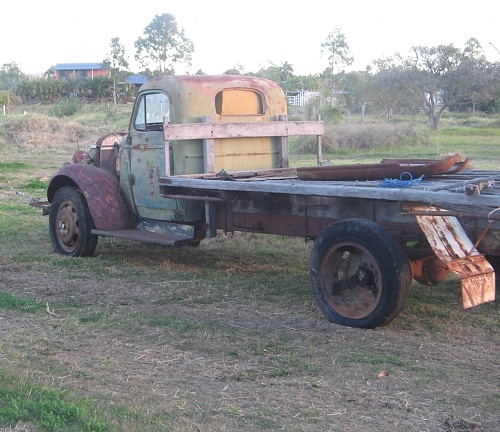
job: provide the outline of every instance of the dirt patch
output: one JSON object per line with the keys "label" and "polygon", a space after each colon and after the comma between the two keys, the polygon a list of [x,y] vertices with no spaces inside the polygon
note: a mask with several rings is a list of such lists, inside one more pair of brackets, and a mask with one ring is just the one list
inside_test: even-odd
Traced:
{"label": "dirt patch", "polygon": [[[492,305],[484,305],[474,312],[459,311],[460,320],[432,319],[437,328],[431,330],[410,308],[391,325],[375,330],[360,330],[329,324],[319,312],[309,293],[307,263],[295,254],[302,245],[291,243],[288,251],[271,257],[261,249],[266,241],[256,236],[237,236],[201,244],[199,248],[177,250],[109,240],[100,243],[96,257],[85,260],[63,260],[50,254],[51,263],[36,262],[31,269],[3,258],[0,267],[0,289],[22,298],[33,298],[47,306],[42,312],[2,311],[0,318],[0,363],[51,387],[69,388],[82,395],[89,395],[100,404],[126,406],[170,430],[307,430],[372,430],[495,431],[500,428],[499,398],[498,315]],[[449,303],[442,311],[453,310],[460,303],[455,285],[444,289]],[[484,327],[484,318],[497,322],[497,328]],[[424,297],[416,301],[432,302],[432,298]],[[273,274],[282,267],[282,275]]]}

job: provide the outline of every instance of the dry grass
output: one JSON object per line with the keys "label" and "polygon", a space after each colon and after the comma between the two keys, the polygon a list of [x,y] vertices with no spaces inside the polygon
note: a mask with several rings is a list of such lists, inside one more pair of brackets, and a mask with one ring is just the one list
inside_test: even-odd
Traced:
{"label": "dry grass", "polygon": [[467,312],[460,309],[459,287],[453,279],[441,287],[432,289],[416,285],[407,310],[390,326],[369,331],[331,325],[319,314],[308,288],[307,254],[310,246],[296,240],[245,234],[204,243],[198,248],[176,250],[111,240],[101,242],[95,259],[69,260],[48,253],[48,240],[27,250],[21,248],[0,263],[0,289],[21,298],[34,298],[50,307],[35,313],[3,310],[0,322],[1,346],[0,364],[49,388],[70,389],[81,395],[90,395],[100,407],[121,406],[138,415],[135,420],[115,418],[117,430],[209,430],[213,431],[260,430],[454,431],[495,431],[500,426],[498,376],[498,312],[491,303]]}
{"label": "dry grass", "polygon": [[[67,259],[51,252],[46,219],[27,204],[27,197],[18,194],[29,180],[47,178],[61,161],[70,157],[61,155],[8,152],[4,148],[1,159],[23,161],[27,166],[1,174],[10,181],[0,189],[0,293],[7,293],[13,301],[0,306],[0,378],[5,371],[43,388],[71,392],[79,398],[90,398],[95,404],[98,416],[108,421],[109,430],[126,431],[382,431],[495,432],[500,430],[500,360],[498,354],[500,335],[499,310],[491,303],[467,311],[461,310],[460,285],[454,277],[433,288],[415,284],[406,310],[388,326],[373,330],[355,329],[329,324],[316,307],[309,288],[308,259],[311,244],[298,239],[250,234],[224,235],[193,248],[172,249],[110,239],[101,239],[93,259]],[[6,430],[43,431],[39,424],[27,422],[2,426]],[[43,189],[28,194],[43,196]],[[85,430],[82,423],[72,430]]]}
{"label": "dry grass", "polygon": [[70,121],[65,121],[52,117],[41,114],[33,113],[27,115],[8,118],[3,125],[5,133],[5,138],[9,145],[16,149],[25,151],[50,150],[56,148],[76,149],[79,141],[85,136],[85,129],[78,123]]}
{"label": "dry grass", "polygon": [[[431,144],[428,133],[408,123],[398,124],[379,123],[363,125],[355,124],[349,124],[326,127],[325,133],[323,137],[323,146],[326,151],[338,150],[363,151],[374,149],[392,149],[404,147],[408,145],[417,146]],[[298,137],[295,143],[294,150],[299,153],[314,153],[316,144],[315,137]]]}

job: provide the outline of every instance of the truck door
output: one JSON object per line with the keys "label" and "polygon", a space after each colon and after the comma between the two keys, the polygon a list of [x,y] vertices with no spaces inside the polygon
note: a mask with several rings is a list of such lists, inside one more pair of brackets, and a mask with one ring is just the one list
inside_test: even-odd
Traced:
{"label": "truck door", "polygon": [[127,151],[129,156],[130,170],[129,180],[131,187],[137,213],[139,217],[163,220],[167,220],[171,218],[172,211],[176,209],[176,203],[165,199],[159,194],[159,177],[165,174],[165,151],[163,133],[163,124],[165,116],[170,122],[170,98],[166,93],[155,91],[157,92],[146,92],[138,95],[130,127],[127,145]]}

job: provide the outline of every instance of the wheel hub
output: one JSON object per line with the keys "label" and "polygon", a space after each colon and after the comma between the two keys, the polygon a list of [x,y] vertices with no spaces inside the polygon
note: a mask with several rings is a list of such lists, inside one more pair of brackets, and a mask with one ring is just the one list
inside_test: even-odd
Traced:
{"label": "wheel hub", "polygon": [[355,319],[364,317],[373,311],[378,303],[381,293],[381,288],[377,282],[380,271],[372,256],[365,250],[358,245],[344,243],[332,249],[323,262],[320,272],[325,299],[331,307],[344,315]]}
{"label": "wheel hub", "polygon": [[76,243],[78,239],[78,221],[75,209],[67,204],[62,206],[58,214],[58,235],[60,240],[65,247],[70,247]]}

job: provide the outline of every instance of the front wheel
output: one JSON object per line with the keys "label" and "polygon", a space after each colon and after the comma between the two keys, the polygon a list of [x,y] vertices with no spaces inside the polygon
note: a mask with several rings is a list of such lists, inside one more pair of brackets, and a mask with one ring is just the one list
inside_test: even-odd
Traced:
{"label": "front wheel", "polygon": [[76,257],[91,256],[95,250],[97,244],[98,236],[90,233],[94,226],[92,217],[89,212],[87,204],[82,192],[74,187],[63,187],[56,191],[51,203],[49,215],[49,227],[51,242],[54,248],[55,252],[68,256]]}
{"label": "front wheel", "polygon": [[412,277],[410,264],[402,248],[386,229],[371,221],[362,219],[350,219],[333,224],[322,231],[316,240],[310,257],[310,279],[315,298],[322,312],[331,322],[352,327],[373,328],[388,323],[398,315],[405,305],[410,292]]}

